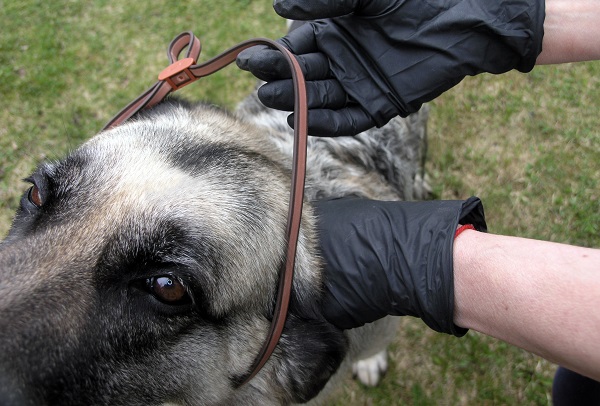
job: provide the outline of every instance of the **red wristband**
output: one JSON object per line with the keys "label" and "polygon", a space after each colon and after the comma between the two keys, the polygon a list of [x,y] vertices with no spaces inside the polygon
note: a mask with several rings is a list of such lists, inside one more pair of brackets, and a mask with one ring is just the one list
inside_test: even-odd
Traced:
{"label": "red wristband", "polygon": [[463,232],[466,230],[476,230],[474,226],[471,224],[466,224],[461,226],[456,230],[455,235],[455,239]]}

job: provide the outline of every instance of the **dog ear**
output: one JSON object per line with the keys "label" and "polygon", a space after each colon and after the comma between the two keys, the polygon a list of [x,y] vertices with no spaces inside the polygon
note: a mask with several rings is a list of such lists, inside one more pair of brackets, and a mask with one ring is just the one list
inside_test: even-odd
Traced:
{"label": "dog ear", "polygon": [[289,314],[280,344],[284,354],[280,371],[290,383],[290,394],[294,403],[304,403],[313,398],[320,392],[331,377],[337,370],[346,354],[348,346],[348,342],[343,332],[324,320],[306,319],[293,314]]}

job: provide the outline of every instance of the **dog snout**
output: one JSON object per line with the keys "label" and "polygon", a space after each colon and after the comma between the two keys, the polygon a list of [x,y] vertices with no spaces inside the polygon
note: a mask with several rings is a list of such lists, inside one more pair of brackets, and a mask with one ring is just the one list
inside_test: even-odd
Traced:
{"label": "dog snout", "polygon": [[14,374],[4,371],[0,372],[0,405],[5,406],[27,406],[40,405],[40,402],[29,397],[20,386],[15,383],[16,380]]}
{"label": "dog snout", "polygon": [[[0,359],[0,406],[40,405],[36,398],[49,388],[41,388],[47,384],[49,377],[59,377],[64,375],[64,369],[58,369],[57,365],[66,365],[65,355],[78,339],[76,324],[82,321],[82,314],[86,306],[82,296],[90,295],[89,282],[77,274],[82,274],[73,261],[57,261],[57,256],[51,262],[43,252],[48,248],[42,244],[34,245],[11,243],[0,246],[0,272],[3,276],[0,280]],[[61,352],[55,349],[63,346]]]}

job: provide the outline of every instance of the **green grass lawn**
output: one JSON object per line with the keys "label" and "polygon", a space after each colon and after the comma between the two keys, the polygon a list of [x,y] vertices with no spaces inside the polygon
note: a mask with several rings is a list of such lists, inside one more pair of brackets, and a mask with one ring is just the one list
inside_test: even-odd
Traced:
{"label": "green grass lawn", "polygon": [[[26,184],[22,182],[40,160],[58,158],[97,132],[113,114],[155,81],[156,75],[166,66],[165,47],[178,32],[192,30],[203,39],[203,54],[207,58],[244,39],[261,36],[275,38],[284,34],[286,24],[272,11],[271,0],[238,0],[181,2],[79,1],[0,0],[0,236],[5,234]],[[468,79],[432,103],[429,137],[428,167],[436,198],[463,198],[477,194],[484,201],[490,231],[600,248],[600,118],[600,63],[583,63],[559,66],[539,67],[529,74],[483,75]],[[335,397],[331,405],[499,405],[548,404],[554,366],[532,355],[474,332],[461,339],[434,334],[415,319],[405,319],[391,355],[391,369],[380,387],[370,390],[350,381]],[[180,92],[183,96],[231,107],[253,88],[254,78],[231,67]]]}

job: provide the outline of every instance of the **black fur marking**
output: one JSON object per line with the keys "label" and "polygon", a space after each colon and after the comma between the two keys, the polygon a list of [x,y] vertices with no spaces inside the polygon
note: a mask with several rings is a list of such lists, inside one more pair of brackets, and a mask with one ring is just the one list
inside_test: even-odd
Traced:
{"label": "black fur marking", "polygon": [[[200,315],[213,321],[217,320],[216,316],[211,314],[211,310],[206,300],[207,292],[216,287],[220,259],[220,250],[209,230],[205,228],[202,233],[196,232],[192,235],[183,224],[178,224],[178,220],[160,219],[149,219],[145,224],[139,221],[134,223],[122,225],[109,240],[98,260],[97,270],[94,274],[99,290],[111,290],[116,286],[136,288],[145,278],[167,274],[175,275],[183,281],[194,301],[194,309]],[[155,310],[168,309],[168,305],[154,303]],[[141,293],[145,300],[156,301],[146,293]]]}
{"label": "black fur marking", "polygon": [[320,392],[331,377],[337,370],[346,353],[348,344],[343,332],[324,320],[308,319],[302,319],[292,314],[288,318],[284,334],[281,339],[281,346],[286,355],[283,359],[285,360],[285,371],[292,385],[292,400],[297,403],[303,403],[313,398]]}

